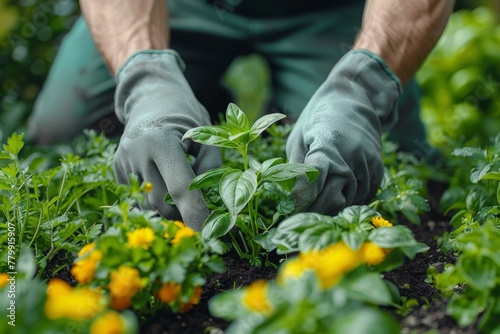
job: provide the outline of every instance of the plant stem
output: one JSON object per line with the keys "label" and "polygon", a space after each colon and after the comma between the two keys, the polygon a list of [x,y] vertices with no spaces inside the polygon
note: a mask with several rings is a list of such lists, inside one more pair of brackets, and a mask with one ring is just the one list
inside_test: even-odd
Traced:
{"label": "plant stem", "polygon": [[67,169],[68,171],[67,167],[64,172],[63,178],[61,184],[58,195],[59,197],[57,201],[55,214],[58,215],[60,203],[60,200],[64,186],[66,180],[67,174]]}
{"label": "plant stem", "polygon": [[241,147],[240,153],[243,159],[244,168],[245,172],[248,168],[248,143],[245,143],[242,148]]}
{"label": "plant stem", "polygon": [[21,224],[21,217],[22,215],[19,216],[19,221],[21,225],[20,231],[19,234],[19,244],[22,244],[22,241],[24,233],[24,228],[27,223],[28,213],[30,210],[30,194],[29,189],[25,175],[22,170],[22,168],[19,160],[16,156],[15,161],[15,163],[18,170],[21,176],[21,186],[25,186],[24,187],[26,194],[26,210],[24,218],[24,220]]}
{"label": "plant stem", "polygon": [[239,245],[232,232],[230,230],[229,235],[232,241],[232,243],[240,258],[241,257],[243,253]]}
{"label": "plant stem", "polygon": [[34,234],[28,246],[29,249],[36,238],[40,227],[43,215],[43,209],[40,213],[39,220],[38,220],[36,229]]}

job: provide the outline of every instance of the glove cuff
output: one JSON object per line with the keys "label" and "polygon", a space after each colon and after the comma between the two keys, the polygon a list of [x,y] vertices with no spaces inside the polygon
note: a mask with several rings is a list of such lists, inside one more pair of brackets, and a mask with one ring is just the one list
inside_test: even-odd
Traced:
{"label": "glove cuff", "polygon": [[379,119],[383,131],[390,129],[397,121],[398,117],[398,103],[403,91],[401,82],[397,76],[387,65],[382,58],[368,50],[362,49],[350,50],[344,57],[343,56],[335,66],[330,76],[335,72],[336,81],[340,75],[349,78],[358,84],[363,89]]}
{"label": "glove cuff", "polygon": [[163,83],[177,79],[185,69],[185,64],[179,54],[170,48],[165,50],[145,50],[134,53],[120,68],[117,72],[115,78],[117,85],[115,96],[115,113],[119,121],[126,125],[129,116],[126,112],[125,104],[129,96],[138,89],[147,90],[147,86],[152,83],[156,84]]}

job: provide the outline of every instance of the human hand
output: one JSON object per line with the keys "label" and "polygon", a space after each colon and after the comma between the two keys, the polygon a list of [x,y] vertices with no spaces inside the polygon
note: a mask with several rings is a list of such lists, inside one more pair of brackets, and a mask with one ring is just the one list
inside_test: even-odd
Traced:
{"label": "human hand", "polygon": [[292,162],[308,163],[321,171],[318,178],[313,184],[304,179],[299,179],[291,192],[298,211],[311,211],[332,215],[337,213],[346,206],[367,202],[375,193],[380,185],[384,169],[381,156],[381,137],[382,125],[392,125],[396,119],[397,104],[402,91],[400,82],[379,57],[366,50],[354,50],[346,54],[334,67],[325,81],[314,94],[298,119],[287,141],[286,150],[288,159]]}
{"label": "human hand", "polygon": [[[188,187],[194,177],[208,170],[221,166],[221,158],[218,148],[181,140],[185,132],[194,127],[210,125],[210,118],[206,110],[195,97],[180,68],[183,64],[177,53],[172,50],[141,52],[132,56],[120,70],[117,76],[117,88],[115,100],[117,117],[126,125],[116,153],[114,163],[115,175],[118,182],[127,183],[130,172],[137,175],[141,181],[150,181],[153,185],[153,189],[147,196],[145,208],[157,210],[161,215],[171,219],[178,219],[178,210],[185,224],[197,231],[201,230],[203,222],[209,213],[200,190],[189,191]],[[176,204],[176,208],[166,204],[164,198],[168,191]],[[185,156],[187,152],[197,159],[192,167]]]}
{"label": "human hand", "polygon": [[165,0],[80,0],[80,6],[84,17],[94,40],[110,69],[114,75],[130,56],[138,51],[154,49],[159,50],[165,49],[169,46],[168,12]]}

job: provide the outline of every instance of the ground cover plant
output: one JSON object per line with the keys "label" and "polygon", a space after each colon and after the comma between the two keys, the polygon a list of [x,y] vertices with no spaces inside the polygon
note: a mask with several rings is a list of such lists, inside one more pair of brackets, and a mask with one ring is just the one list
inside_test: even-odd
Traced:
{"label": "ground cover plant", "polygon": [[[221,146],[225,166],[195,178],[190,189],[201,189],[212,212],[202,233],[195,233],[179,221],[166,220],[149,211],[138,209],[146,193],[156,185],[131,179],[130,185],[116,185],[111,167],[116,141],[90,131],[72,143],[45,149],[32,147],[14,125],[25,112],[42,77],[37,66],[40,50],[23,58],[19,47],[13,62],[38,74],[30,89],[23,89],[11,80],[1,88],[7,98],[1,105],[9,111],[2,114],[2,148],[0,154],[0,285],[1,333],[425,333],[498,333],[499,273],[500,157],[500,139],[494,135],[498,132],[497,39],[495,13],[486,8],[455,13],[442,41],[417,76],[423,87],[423,115],[430,130],[430,141],[442,149],[443,166],[431,166],[419,156],[398,152],[396,144],[383,141],[385,173],[381,188],[369,204],[349,207],[332,217],[311,213],[296,213],[288,194],[297,175],[304,173],[313,181],[317,172],[309,166],[287,163],[284,146],[291,127],[278,112],[261,118],[243,113],[236,105],[230,105],[219,126],[193,129],[184,137],[205,144]],[[253,110],[254,97],[267,94],[242,79],[245,62],[239,59],[237,69],[225,81],[234,88],[241,86],[250,91],[242,106]],[[67,7],[64,17],[49,17],[55,37],[74,16],[75,7]],[[33,18],[39,8],[24,4],[23,12]],[[5,63],[9,44],[0,46],[0,63]],[[37,46],[34,39],[19,43],[31,50]],[[27,21],[13,28],[19,35]],[[44,30],[37,26],[37,35],[44,37]],[[265,71],[253,71],[261,78]],[[250,63],[262,61],[252,56]]]}
{"label": "ground cover plant", "polygon": [[[219,226],[208,217],[205,227],[210,232],[196,233],[179,222],[168,221],[149,211],[139,210],[136,206],[154,186],[147,182],[140,184],[133,177],[129,185],[115,185],[111,170],[113,143],[103,136],[89,131],[71,153],[64,153],[60,162],[32,153],[20,158],[23,147],[22,135],[14,134],[8,139],[0,156],[6,162],[0,172],[2,203],[2,241],[7,251],[2,252],[3,303],[10,304],[10,274],[14,269],[21,287],[35,281],[37,321],[29,321],[23,300],[18,297],[17,329],[33,332],[56,331],[69,326],[84,332],[116,328],[123,332],[136,332],[161,314],[168,317],[189,312],[197,304],[217,295],[209,305],[213,317],[234,321],[228,332],[271,332],[281,329],[304,331],[360,330],[376,327],[383,332],[397,333],[400,327],[392,316],[380,307],[401,308],[402,299],[396,286],[381,275],[402,266],[405,256],[411,259],[429,248],[424,244],[417,242],[409,228],[395,223],[397,216],[413,218],[429,207],[420,190],[423,181],[416,173],[395,172],[400,166],[411,169],[419,168],[394,150],[386,150],[385,158],[395,163],[387,169],[383,186],[370,205],[349,207],[333,217],[309,213],[293,214],[293,205],[286,197],[296,176],[306,172],[315,177],[316,170],[306,165],[285,163],[281,157],[261,162],[242,148],[242,170],[234,168],[235,160],[231,159],[220,169],[201,175],[193,181],[194,187],[216,186],[206,192],[207,204],[217,206],[214,214],[227,217],[234,222],[228,230],[226,223]],[[243,254],[233,238],[219,240],[234,227],[242,229],[252,226],[240,241],[262,247],[255,255],[264,254],[271,273],[266,281],[257,280],[245,288],[233,281],[232,291],[220,295],[220,289],[202,299],[204,285],[213,273],[223,274],[225,269],[221,257],[231,246],[236,252],[236,266],[247,260],[252,266],[259,267],[264,263]],[[261,152],[265,146],[283,147],[287,130],[278,126],[270,130],[284,135],[271,140],[258,136],[282,115],[272,115],[256,121],[252,127],[245,120],[243,112],[234,105],[229,105],[227,127],[214,125],[216,136],[211,128],[195,129],[185,136],[203,136],[206,141],[227,142],[224,149],[245,146],[253,130]],[[245,172],[254,174],[252,191],[238,193],[239,186],[248,189],[246,181],[237,181]],[[73,312],[60,305],[84,303],[85,311]],[[287,320],[297,312],[305,316],[295,319],[306,323],[302,327],[291,324]],[[273,198],[258,211],[259,191],[264,199]],[[15,239],[23,229],[30,229],[29,238]],[[341,317],[329,317],[329,309],[342,310]],[[383,218],[380,211],[395,218],[390,222]],[[297,252],[298,256],[289,258],[285,255]],[[239,118],[241,127],[237,129],[234,124]],[[13,329],[5,322],[5,332]],[[223,229],[224,233],[210,233],[218,229]],[[231,136],[230,126],[238,132]],[[38,321],[47,325],[36,327]],[[65,278],[74,288],[59,278]],[[252,206],[244,208],[252,200]]]}

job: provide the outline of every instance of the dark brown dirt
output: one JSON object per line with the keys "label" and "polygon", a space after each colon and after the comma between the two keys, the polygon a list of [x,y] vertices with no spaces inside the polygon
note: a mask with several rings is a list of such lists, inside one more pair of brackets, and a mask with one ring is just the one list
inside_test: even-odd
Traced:
{"label": "dark brown dirt", "polygon": [[248,285],[258,279],[273,279],[276,275],[276,269],[271,267],[257,267],[251,266],[247,260],[237,259],[228,256],[223,259],[227,269],[225,273],[221,274],[216,274],[210,277],[204,287],[204,291],[199,304],[187,313],[178,315],[168,314],[161,315],[149,323],[142,326],[141,333],[148,334],[195,334],[199,333],[220,334],[228,327],[229,323],[221,319],[211,317],[208,308],[208,300],[215,295],[222,292]]}

